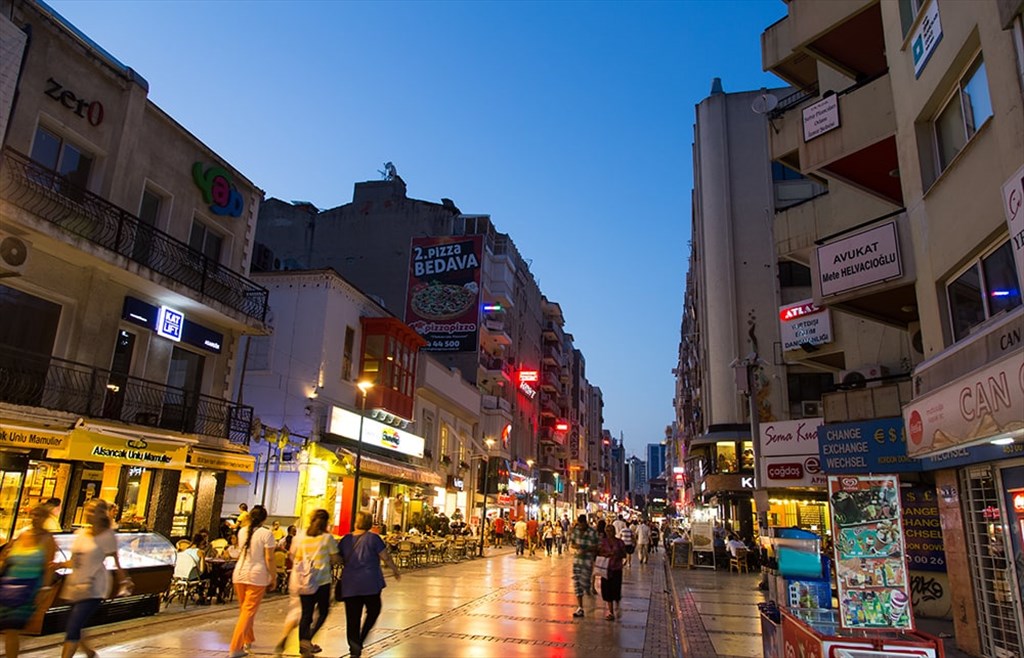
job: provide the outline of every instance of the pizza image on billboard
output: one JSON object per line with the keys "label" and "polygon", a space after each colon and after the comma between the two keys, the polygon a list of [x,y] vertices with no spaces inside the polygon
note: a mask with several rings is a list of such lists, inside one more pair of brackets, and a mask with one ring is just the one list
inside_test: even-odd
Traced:
{"label": "pizza image on billboard", "polygon": [[413,287],[410,303],[413,311],[422,318],[437,320],[448,320],[461,316],[474,306],[478,297],[478,290],[476,284],[472,282],[461,285],[441,283],[437,281],[418,284]]}

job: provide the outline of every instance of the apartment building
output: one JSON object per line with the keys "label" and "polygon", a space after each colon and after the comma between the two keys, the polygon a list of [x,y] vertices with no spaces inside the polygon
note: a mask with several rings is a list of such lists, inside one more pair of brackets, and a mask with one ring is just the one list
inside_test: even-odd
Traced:
{"label": "apartment building", "polygon": [[[475,440],[495,439],[494,453],[505,465],[489,474],[499,483],[502,504],[522,512],[526,503],[539,503],[537,482],[544,484],[546,499],[555,491],[554,473],[566,477],[571,408],[567,387],[572,378],[561,307],[545,298],[510,236],[497,231],[489,216],[463,214],[449,198],[436,203],[408,198],[404,180],[391,167],[382,180],[356,183],[352,202],[322,212],[307,204],[268,199],[262,206],[257,234],[260,266],[266,269],[332,268],[425,336],[428,342],[424,349],[445,367],[454,368],[481,392],[481,423]],[[415,298],[443,288],[471,300],[460,317],[418,316]],[[476,270],[471,278],[455,280],[445,268],[458,266],[463,260]],[[439,436],[424,437],[435,448],[442,428],[434,427]],[[424,426],[423,418],[406,418]]]}
{"label": "apartment building", "polygon": [[217,529],[226,480],[254,470],[247,448],[252,428],[252,408],[229,399],[240,335],[265,333],[267,290],[247,277],[262,190],[147,98],[149,83],[42,3],[4,2],[0,27],[6,126],[0,170],[0,491],[0,541],[25,524],[32,506],[52,496],[63,499],[62,525],[68,530],[81,524],[84,502],[98,496],[119,505],[121,529],[145,529],[180,538],[202,528]]}
{"label": "apartment building", "polygon": [[[959,2],[932,0],[817,2],[791,0],[786,17],[766,29],[762,37],[763,65],[799,90],[773,104],[769,131],[772,159],[826,185],[829,193],[775,216],[775,244],[780,257],[809,267],[812,305],[850,316],[843,322],[870,321],[881,349],[874,359],[843,357],[851,388],[823,395],[824,430],[849,428],[892,433],[904,460],[871,445],[864,464],[822,463],[827,472],[899,472],[906,485],[923,487],[934,500],[942,538],[927,575],[940,585],[944,605],[955,624],[957,645],[971,654],[993,658],[1024,655],[1024,573],[1024,424],[1024,308],[1021,303],[1021,207],[1024,154],[1024,34],[1021,1]],[[912,380],[892,383],[893,365],[912,373]],[[905,346],[894,352],[890,332],[901,332]],[[915,614],[934,603],[915,599]],[[912,566],[920,558],[907,546]]]}

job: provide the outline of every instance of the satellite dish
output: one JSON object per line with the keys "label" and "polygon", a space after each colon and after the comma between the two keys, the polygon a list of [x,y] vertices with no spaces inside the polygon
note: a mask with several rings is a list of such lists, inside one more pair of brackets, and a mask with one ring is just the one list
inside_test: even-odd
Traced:
{"label": "satellite dish", "polygon": [[775,109],[778,105],[778,101],[777,97],[770,93],[766,92],[762,92],[752,103],[752,110],[757,114],[765,114]]}

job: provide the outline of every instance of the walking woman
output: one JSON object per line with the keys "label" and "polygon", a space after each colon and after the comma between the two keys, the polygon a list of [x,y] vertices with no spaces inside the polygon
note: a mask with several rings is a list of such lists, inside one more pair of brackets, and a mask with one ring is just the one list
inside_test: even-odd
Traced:
{"label": "walking woman", "polygon": [[5,655],[10,658],[17,658],[20,647],[20,634],[42,603],[49,595],[53,573],[53,563],[56,547],[53,537],[44,527],[50,515],[50,508],[45,505],[39,505],[31,511],[31,526],[5,546],[0,558],[0,627],[5,637]]}
{"label": "walking woman", "polygon": [[256,504],[248,514],[248,522],[239,529],[240,556],[233,573],[233,579],[236,595],[239,601],[239,618],[234,629],[229,649],[229,658],[244,658],[255,638],[253,627],[255,615],[266,592],[273,591],[276,584],[276,572],[273,555],[275,544],[271,531],[263,525],[267,517],[267,512],[263,506]]}
{"label": "walking woman", "polygon": [[85,506],[83,515],[89,525],[77,531],[71,547],[71,560],[57,566],[71,569],[70,575],[66,577],[61,597],[73,603],[68,615],[65,640],[62,649],[61,658],[72,658],[80,645],[88,658],[95,658],[97,654],[82,636],[82,630],[98,610],[103,599],[110,595],[112,588],[111,577],[104,563],[106,557],[112,557],[120,586],[124,587],[129,582],[119,562],[117,539],[112,529],[108,503],[101,499],[91,499]]}
{"label": "walking woman", "polygon": [[575,551],[572,568],[575,594],[578,602],[578,609],[572,613],[574,617],[584,617],[583,598],[584,594],[591,593],[593,580],[593,567],[600,539],[596,531],[589,525],[586,514],[580,514],[576,523],[571,531],[570,544]]}
{"label": "walking woman", "polygon": [[[289,592],[293,591],[299,595],[301,614],[298,625],[301,657],[307,658],[320,651],[320,647],[312,643],[312,638],[323,625],[329,613],[333,564],[340,563],[337,542],[328,531],[329,515],[325,509],[317,509],[311,513],[308,526],[292,543],[293,567]],[[275,648],[275,652],[284,652],[284,639]],[[314,610],[317,618],[314,624]],[[286,628],[290,629],[286,618]]]}
{"label": "walking woman", "polygon": [[623,570],[624,560],[628,555],[625,543],[620,539],[616,537],[616,529],[614,525],[610,524],[605,527],[605,536],[601,539],[597,555],[610,558],[606,576],[601,576],[601,591],[602,599],[607,603],[608,611],[604,617],[608,620],[613,620],[617,617],[621,619],[621,603]]}
{"label": "walking woman", "polygon": [[[341,580],[341,596],[345,606],[348,645],[351,658],[360,658],[366,638],[380,614],[382,608],[381,591],[386,586],[381,565],[382,560],[390,568],[396,580],[400,580],[399,571],[384,542],[379,536],[369,531],[372,526],[372,518],[368,513],[360,512],[356,515],[355,530],[341,539],[339,547],[343,565]],[[365,622],[362,617],[364,606],[367,612]]]}

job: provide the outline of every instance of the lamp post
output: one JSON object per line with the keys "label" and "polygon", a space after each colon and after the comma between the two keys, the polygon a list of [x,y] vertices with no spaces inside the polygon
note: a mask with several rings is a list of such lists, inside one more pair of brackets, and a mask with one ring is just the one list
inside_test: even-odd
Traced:
{"label": "lamp post", "polygon": [[362,449],[363,445],[362,438],[364,417],[365,417],[366,400],[368,391],[373,387],[373,382],[361,381],[357,385],[362,395],[361,400],[360,411],[359,428],[357,440],[356,459],[352,500],[349,533],[355,530],[355,522],[359,504],[359,489]]}
{"label": "lamp post", "polygon": [[490,451],[495,443],[494,439],[488,438],[484,440],[487,449],[486,461],[481,462],[485,464],[484,469],[483,492],[483,506],[480,525],[479,557],[483,557],[486,525],[486,512],[488,492],[488,484]]}
{"label": "lamp post", "polygon": [[536,505],[535,501],[537,500],[537,482],[534,476],[534,469],[535,461],[532,459],[527,459],[526,462],[530,470],[530,490],[528,498],[527,511],[527,518],[531,517],[530,509]]}

